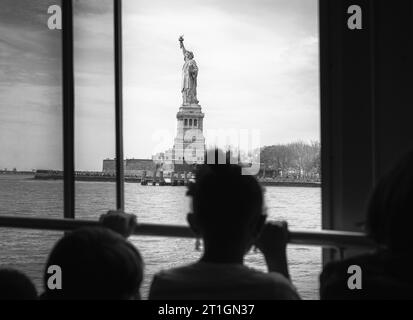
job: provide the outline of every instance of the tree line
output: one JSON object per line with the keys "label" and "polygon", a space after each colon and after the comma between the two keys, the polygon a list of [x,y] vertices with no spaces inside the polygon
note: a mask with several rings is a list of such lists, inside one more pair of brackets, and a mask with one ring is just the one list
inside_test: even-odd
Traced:
{"label": "tree line", "polygon": [[310,143],[299,141],[294,143],[271,145],[273,146],[264,146],[260,151],[261,172],[266,176],[284,176],[305,177],[320,178],[321,171],[320,156],[321,145],[317,140]]}

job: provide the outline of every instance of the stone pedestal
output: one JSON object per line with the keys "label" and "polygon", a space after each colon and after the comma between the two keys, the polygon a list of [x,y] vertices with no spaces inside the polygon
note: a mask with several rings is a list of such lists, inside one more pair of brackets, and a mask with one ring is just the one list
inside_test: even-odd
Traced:
{"label": "stone pedestal", "polygon": [[177,114],[177,134],[174,141],[173,156],[173,160],[176,165],[183,165],[187,164],[191,165],[196,164],[201,164],[204,162],[205,146],[205,139],[203,135],[203,123],[204,115],[202,112],[201,106],[197,104],[190,105],[182,105]]}

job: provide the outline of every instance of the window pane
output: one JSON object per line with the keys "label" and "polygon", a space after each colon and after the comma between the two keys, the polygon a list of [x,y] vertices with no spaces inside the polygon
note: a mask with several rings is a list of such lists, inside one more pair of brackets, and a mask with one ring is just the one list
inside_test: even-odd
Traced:
{"label": "window pane", "polygon": [[75,160],[76,180],[75,187],[76,217],[95,219],[102,213],[115,208],[116,199],[115,194],[115,178],[114,171],[103,173],[103,165],[104,159],[113,159],[115,155],[114,70],[113,27],[113,0],[81,0],[74,2],[74,52],[75,74]]}
{"label": "window pane", "polygon": [[25,273],[34,283],[39,293],[43,293],[43,274],[45,265],[49,254],[54,245],[62,235],[62,233],[56,232],[50,232],[42,230],[27,230],[2,228],[0,234],[0,251],[3,253],[0,256],[0,264],[2,268],[13,268]]}
{"label": "window pane", "polygon": [[[60,6],[60,1],[52,0],[33,1],[29,0],[2,0],[0,4],[0,115],[0,192],[1,214],[23,216],[63,218],[63,182],[62,178],[63,162],[62,101],[61,30],[52,28],[60,22],[53,18],[56,6]],[[43,267],[50,249],[58,237],[59,233],[0,228],[0,266],[15,268],[27,274],[35,283],[40,292],[42,289],[42,277]],[[47,14],[50,6],[55,6],[51,14]]]}
{"label": "window pane", "polygon": [[[29,216],[63,217],[63,183],[61,179],[63,166],[62,127],[61,31],[53,27],[49,22],[53,15],[47,13],[51,5],[61,5],[59,1],[3,0],[0,5],[0,150],[0,202],[2,206],[1,214]],[[35,175],[36,170],[41,170]]]}
{"label": "window pane", "polygon": [[[265,187],[265,196],[270,220],[286,219],[292,229],[319,230],[321,225],[321,197],[319,163],[319,86],[317,0],[241,1],[205,1],[201,3],[185,0],[172,3],[165,0],[124,0],[124,78],[125,90],[124,119],[125,157],[139,159],[161,159],[160,155],[166,155],[171,159],[187,158],[188,154],[198,160],[203,158],[203,152],[193,152],[204,148],[203,143],[224,148],[241,149],[241,155],[258,153],[261,157],[251,159],[261,163],[257,176]],[[140,222],[187,224],[184,217],[190,209],[185,187],[126,184],[125,195],[127,211],[136,213]],[[144,252],[147,262],[147,274],[152,274],[157,269],[184,263],[196,258],[197,252],[193,252],[193,240],[140,238],[137,244]],[[289,254],[292,276],[303,298],[318,298],[317,280],[321,265],[321,249],[290,246]],[[163,171],[163,177],[183,170],[171,161],[157,161],[158,169]],[[186,64],[178,39],[181,34],[186,51],[193,51],[195,64]],[[246,259],[249,264],[262,269],[264,264],[259,254],[250,253]],[[260,142],[246,147],[242,129],[247,131],[247,141],[257,130]],[[189,153],[184,155],[176,152],[181,141]],[[193,142],[194,130],[198,133]]]}
{"label": "window pane", "polygon": [[[290,189],[281,187],[269,192],[267,188],[265,200],[268,208],[269,220],[285,219],[289,222],[289,226],[292,230],[297,229],[320,230],[320,224],[319,214],[320,210],[319,200],[320,194],[320,188],[294,188]],[[132,241],[142,253],[145,260],[145,276],[141,292],[146,299],[149,292],[150,284],[155,273],[164,269],[175,267],[192,262],[200,257],[200,252],[195,250],[195,240],[175,238],[149,237],[133,237]],[[132,201],[127,205],[131,208],[136,208],[136,213],[140,220],[147,220],[156,217],[161,221],[167,221],[172,224],[185,224],[186,214],[189,210],[189,200],[182,193],[183,187],[172,187],[168,190],[164,186],[165,192],[153,192],[154,187],[139,187],[137,194],[131,193],[136,191],[132,184],[126,184],[126,198]],[[313,247],[305,247],[293,245],[288,248],[289,266],[292,279],[302,298],[307,299],[318,299],[318,276],[321,269],[321,248]],[[265,262],[261,253],[251,251],[246,257],[246,265],[266,272]]]}

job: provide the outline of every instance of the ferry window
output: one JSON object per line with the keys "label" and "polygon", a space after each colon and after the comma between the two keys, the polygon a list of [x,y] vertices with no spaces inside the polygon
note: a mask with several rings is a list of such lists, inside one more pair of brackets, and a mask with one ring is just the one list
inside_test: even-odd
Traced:
{"label": "ferry window", "polygon": [[[226,149],[240,148],[240,155],[249,155],[248,160],[260,162],[256,176],[265,188],[265,200],[269,219],[287,220],[292,229],[319,230],[321,225],[320,157],[317,0],[303,0],[251,1],[224,1],[207,0],[201,3],[188,0],[123,0],[123,7],[123,124],[125,177],[129,178],[124,189],[126,211],[137,215],[140,222],[186,225],[186,214],[191,207],[184,186],[150,186],[137,183],[145,173],[147,179],[157,177],[156,170],[181,180],[193,176],[178,170],[172,160],[164,161],[159,168],[151,159],[175,158],[185,161],[185,157],[176,152],[184,142],[193,143],[193,125],[197,127],[196,146],[185,146],[201,164],[205,157],[195,157],[207,148],[216,146]],[[0,27],[2,31],[0,70],[0,149],[8,151],[0,153],[0,200],[6,214],[63,218],[62,73],[61,31],[50,27],[48,9],[52,5],[60,5],[60,1],[3,0],[0,15]],[[113,0],[79,0],[74,2],[75,122],[76,217],[96,220],[103,211],[115,208],[115,144],[113,14]],[[1,237],[2,259],[7,259],[15,267],[33,274],[40,280],[45,254],[61,233],[2,229]],[[151,237],[133,237],[133,241],[145,257],[146,267],[142,293],[146,298],[152,275],[160,269],[193,261],[200,256],[190,239]],[[321,249],[291,246],[289,250],[290,270],[294,282],[303,298],[318,298],[318,277],[321,267]],[[261,255],[252,251],[245,259],[248,265],[264,271],[265,265]],[[258,137],[258,144],[245,146],[244,133]],[[27,247],[40,243],[33,256],[26,255]],[[183,71],[184,58],[194,60]],[[186,54],[187,50],[194,53],[191,59]],[[13,247],[6,247],[10,242],[18,243]]]}
{"label": "ferry window", "polygon": [[[63,168],[62,125],[62,78],[61,31],[48,29],[48,7],[53,4],[60,5],[60,1],[1,0],[0,27],[1,32],[0,51],[0,189],[1,215],[6,215],[28,217],[57,218],[63,217],[63,187],[62,172]],[[55,233],[2,228],[0,234],[0,265],[12,267],[28,272],[39,285],[47,253],[57,238]]]}
{"label": "ferry window", "polygon": [[[166,0],[123,0],[124,80],[125,91],[124,108],[124,137],[125,157],[151,158],[153,154],[173,150],[176,142],[191,140],[190,128],[181,131],[177,123],[183,119],[185,128],[189,122],[182,117],[197,111],[197,127],[201,128],[206,147],[217,146],[224,148],[238,146],[236,138],[245,129],[250,136],[258,130],[260,143],[257,147],[261,165],[257,176],[265,187],[266,205],[270,219],[287,219],[292,229],[321,230],[321,196],[319,162],[320,136],[318,25],[317,0],[311,0],[245,1],[204,1],[200,3],[188,0],[181,0],[172,3]],[[185,187],[164,186],[160,187],[125,183],[126,211],[136,213],[141,222],[147,222],[186,225],[185,215],[189,208],[189,199],[185,195]],[[291,246],[289,252],[292,278],[303,298],[318,298],[318,274],[321,269],[321,249]],[[168,257],[164,262],[167,267],[192,261],[200,254],[193,251],[193,241],[185,239],[169,239],[140,237],[134,241],[148,258],[147,267],[160,263],[158,253]],[[196,84],[182,72],[184,58],[181,42],[187,51],[193,52],[198,71]],[[259,253],[250,253],[246,259],[248,264],[264,270],[264,263]],[[143,289],[146,295],[151,275],[159,269],[148,267]],[[145,119],[141,126],[136,126],[137,119]],[[163,169],[165,176],[171,167]]]}
{"label": "ferry window", "polygon": [[47,26],[47,12],[48,6],[45,2],[37,3],[27,0],[15,1],[7,0],[2,2],[2,9],[0,13],[0,25],[2,37],[0,44],[0,100],[2,104],[0,111],[0,200],[2,204],[2,212],[33,216],[63,217],[63,184],[61,179],[44,181],[35,179],[35,170],[40,170],[39,176],[48,176],[51,172],[61,177],[63,167],[62,128],[61,33],[57,30],[49,30]]}
{"label": "ferry window", "polygon": [[[116,207],[115,176],[115,124],[114,89],[113,0],[92,1],[88,0],[73,1],[74,49],[75,112],[75,169],[78,173],[75,185],[75,214],[77,218],[85,218],[96,219],[101,214]],[[129,173],[133,176],[135,170]]]}

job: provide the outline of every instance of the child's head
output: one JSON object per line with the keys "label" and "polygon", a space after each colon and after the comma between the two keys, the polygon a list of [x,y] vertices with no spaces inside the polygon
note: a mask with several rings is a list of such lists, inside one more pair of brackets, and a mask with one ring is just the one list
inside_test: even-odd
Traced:
{"label": "child's head", "polygon": [[[143,261],[138,251],[133,245],[120,235],[106,228],[93,227],[81,229],[68,233],[58,241],[51,253],[47,262],[44,277],[45,294],[43,298],[50,299],[128,299],[139,298],[139,290],[143,275]],[[49,275],[46,270],[52,265],[56,265],[61,268],[62,282],[62,290],[48,289],[47,282]]]}
{"label": "child's head", "polygon": [[265,221],[265,216],[263,213],[263,193],[261,187],[257,181],[253,176],[245,175],[241,175],[241,167],[238,165],[224,164],[213,164],[211,165],[203,165],[198,168],[196,175],[196,183],[189,186],[188,193],[192,198],[193,213],[188,214],[188,220],[193,230],[201,236],[205,242],[209,242],[222,243],[223,241],[237,243],[243,246],[246,252],[254,241]]}
{"label": "child's head", "polygon": [[12,269],[0,269],[0,300],[33,300],[37,299],[37,291],[34,285],[30,279],[24,274],[16,270]]}

